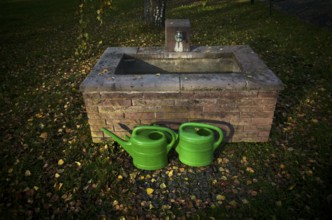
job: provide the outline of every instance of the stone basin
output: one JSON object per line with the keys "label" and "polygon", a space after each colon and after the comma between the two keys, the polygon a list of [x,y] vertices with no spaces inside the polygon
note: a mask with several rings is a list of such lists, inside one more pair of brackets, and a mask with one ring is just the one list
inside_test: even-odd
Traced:
{"label": "stone basin", "polygon": [[221,53],[213,54],[204,54],[200,53],[199,56],[193,57],[195,58],[185,56],[177,58],[161,58],[153,54],[149,55],[137,54],[127,55],[129,54],[124,54],[114,74],[166,74],[177,73],[181,74],[194,73],[230,73],[241,72],[241,69],[238,64],[235,58],[232,54]]}
{"label": "stone basin", "polygon": [[101,58],[88,76],[80,86],[81,92],[95,91],[178,91],[212,90],[233,89],[257,89],[280,90],[283,86],[281,82],[249,46],[215,46],[213,47],[196,47],[190,52],[166,52],[161,48],[116,48],[108,48],[104,53]]}
{"label": "stone basin", "polygon": [[268,141],[278,95],[283,88],[283,84],[250,47],[245,45],[238,46],[211,46],[191,48],[191,52],[166,52],[164,48],[116,47],[107,48],[103,55],[80,86],[80,90],[83,94],[93,141],[98,143],[106,138],[100,128],[105,127],[120,136],[128,135],[135,126],[150,124],[159,124],[175,129],[183,122],[196,121],[212,124],[218,126],[225,132],[224,142],[263,142]]}

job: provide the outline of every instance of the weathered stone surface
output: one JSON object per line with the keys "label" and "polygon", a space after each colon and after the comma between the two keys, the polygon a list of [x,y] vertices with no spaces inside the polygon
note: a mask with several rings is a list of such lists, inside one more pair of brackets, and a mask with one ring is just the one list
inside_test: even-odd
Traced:
{"label": "weathered stone surface", "polygon": [[[284,88],[282,83],[249,46],[227,46],[223,47],[217,46],[212,47],[198,47],[189,52],[178,53],[174,52],[167,52],[159,48],[108,48],[102,56],[91,72],[81,85],[79,89],[83,92],[100,91],[173,91],[179,92],[184,91],[209,90],[213,91],[224,90],[280,90]],[[125,56],[132,57],[133,61],[136,59],[144,61],[144,59],[159,59],[163,60],[174,59],[197,59],[197,68],[200,69],[200,62],[206,62],[206,60],[227,57],[233,59],[236,64],[234,71],[226,72],[211,73],[203,70],[202,74],[191,74],[183,70],[184,74],[165,73],[168,71],[161,73],[158,71],[152,74],[126,74],[123,69],[123,65],[120,65]],[[181,65],[180,68],[177,72],[181,72]],[[156,69],[160,69],[157,65]]]}
{"label": "weathered stone surface", "polygon": [[178,91],[179,87],[179,75],[175,74],[160,74],[162,75],[154,74],[146,74],[142,75],[119,75],[111,76],[105,79],[102,86],[99,88],[103,91]]}

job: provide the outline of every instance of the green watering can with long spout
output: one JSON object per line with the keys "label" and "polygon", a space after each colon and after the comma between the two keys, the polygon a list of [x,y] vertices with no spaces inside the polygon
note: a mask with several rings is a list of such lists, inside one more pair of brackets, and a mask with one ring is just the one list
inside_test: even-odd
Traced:
{"label": "green watering can with long spout", "polygon": [[164,127],[156,126],[139,126],[134,128],[131,136],[128,140],[124,140],[120,138],[110,131],[105,128],[101,130],[111,137],[123,147],[129,154],[133,158],[133,162],[134,166],[140,169],[147,170],[155,170],[160,169],[164,167],[168,164],[168,153],[173,146],[176,140],[176,136],[175,132],[170,129]]}
{"label": "green watering can with long spout", "polygon": [[[207,124],[201,123],[191,122],[180,125],[179,130],[179,142],[176,148],[176,152],[179,154],[179,158],[181,162],[187,165],[196,167],[209,165],[213,159],[213,153],[218,147],[221,143],[223,138],[223,134],[222,130],[218,127]],[[218,139],[216,142],[215,140],[214,130],[218,135]]]}

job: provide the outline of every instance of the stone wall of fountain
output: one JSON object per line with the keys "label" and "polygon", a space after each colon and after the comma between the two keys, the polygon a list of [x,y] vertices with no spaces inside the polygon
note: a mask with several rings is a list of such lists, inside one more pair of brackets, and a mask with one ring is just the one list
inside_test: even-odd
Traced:
{"label": "stone wall of fountain", "polygon": [[205,122],[219,126],[225,133],[225,141],[230,142],[264,142],[268,140],[273,118],[275,106],[277,99],[278,91],[260,91],[256,90],[246,91],[209,91],[177,93],[170,92],[158,93],[131,93],[123,92],[119,93],[109,92],[94,92],[84,93],[84,99],[88,115],[92,138],[94,142],[101,142],[105,137],[103,133],[100,129],[105,126],[120,136],[128,135],[130,130],[139,125],[146,125],[154,123],[166,125],[176,130],[181,122],[194,121]]}
{"label": "stone wall of fountain", "polygon": [[[81,85],[80,89],[83,94],[85,104],[93,142],[101,142],[106,138],[100,128],[105,127],[120,136],[128,135],[134,127],[139,125],[160,124],[175,129],[183,122],[193,121],[210,123],[219,127],[225,132],[225,142],[263,142],[268,141],[279,91],[283,89],[283,84],[250,47],[245,46],[228,46],[196,47],[187,52],[170,51],[164,48],[108,48],[104,53],[101,58]],[[183,43],[190,35],[182,32],[188,29],[173,28],[174,33],[180,36],[175,36],[171,49],[181,38]],[[182,44],[182,48],[186,48],[186,44]],[[184,25],[189,24],[182,21]]]}

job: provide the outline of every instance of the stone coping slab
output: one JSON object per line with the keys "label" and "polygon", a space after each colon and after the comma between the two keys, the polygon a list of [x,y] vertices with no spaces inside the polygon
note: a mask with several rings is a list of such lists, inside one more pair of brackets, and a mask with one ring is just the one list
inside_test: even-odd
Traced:
{"label": "stone coping slab", "polygon": [[[252,49],[246,45],[241,45],[237,46],[205,46],[192,48],[191,52],[167,52],[161,47],[149,47],[145,48],[135,47],[111,47],[107,48],[103,55],[80,86],[80,91],[83,92],[180,92],[201,91],[230,90],[282,90],[284,86],[277,76],[272,72]],[[213,58],[221,56],[231,56],[234,58],[241,70],[240,72],[220,73],[172,73],[150,74],[117,74],[117,70],[119,69],[119,65],[124,55],[135,56],[158,59],[164,59],[181,58],[185,59],[198,58]]]}

